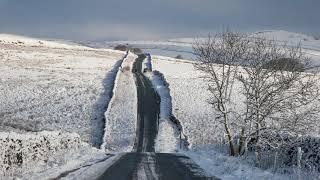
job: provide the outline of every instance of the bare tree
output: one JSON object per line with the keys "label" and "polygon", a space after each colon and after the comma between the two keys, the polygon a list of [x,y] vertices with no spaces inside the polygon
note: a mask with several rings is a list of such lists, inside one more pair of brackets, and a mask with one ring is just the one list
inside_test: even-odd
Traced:
{"label": "bare tree", "polygon": [[[315,125],[319,118],[319,109],[317,105],[319,101],[319,94],[318,77],[315,72],[305,72],[306,69],[310,70],[311,66],[308,59],[303,52],[300,45],[293,47],[284,44],[280,44],[275,41],[262,38],[254,38],[241,34],[228,31],[214,37],[209,36],[206,40],[200,40],[195,43],[194,49],[198,62],[195,67],[205,73],[211,95],[210,102],[218,113],[227,136],[231,155],[242,155],[246,150],[249,141],[255,150],[257,166],[260,166],[261,152],[265,147],[278,149],[289,141],[279,141],[277,137],[289,132],[292,134],[298,134],[310,128]],[[237,93],[244,97],[242,102],[236,102],[232,97]],[[239,139],[239,143],[237,146],[233,141],[236,134]],[[233,107],[241,105],[245,106],[240,111]],[[236,85],[241,88],[241,92],[236,92],[234,86]],[[268,134],[272,136],[276,134],[276,138],[269,138]]]}
{"label": "bare tree", "polygon": [[240,35],[240,34],[227,31],[227,32],[212,37],[209,35],[208,39],[204,40],[200,40],[196,42],[193,48],[199,62],[194,66],[198,69],[204,72],[209,83],[209,90],[212,95],[210,102],[214,108],[219,114],[218,118],[221,119],[226,133],[229,145],[230,154],[233,156],[239,154],[236,150],[235,144],[233,142],[233,135],[234,133],[232,127],[231,116],[235,116],[235,112],[233,107],[234,103],[230,97],[233,92],[233,89],[236,77],[238,73],[239,65],[240,60],[243,59],[243,55],[245,55],[248,44],[249,46],[249,41],[245,38]]}

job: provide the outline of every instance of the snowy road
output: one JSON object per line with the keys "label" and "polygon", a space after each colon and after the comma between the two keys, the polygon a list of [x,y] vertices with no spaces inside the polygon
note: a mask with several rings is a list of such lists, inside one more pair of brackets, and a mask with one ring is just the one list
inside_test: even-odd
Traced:
{"label": "snowy road", "polygon": [[[128,153],[124,155],[116,162],[106,170],[99,180],[151,180],[213,180],[217,178],[211,177],[206,177],[201,174],[201,170],[188,157],[179,155],[162,153]],[[199,172],[198,174],[194,172]]]}
{"label": "snowy road", "polygon": [[192,160],[185,156],[176,154],[154,153],[154,142],[157,134],[158,124],[158,115],[160,110],[158,97],[153,89],[150,81],[145,77],[141,71],[142,66],[142,62],[145,56],[139,56],[136,63],[136,67],[132,69],[135,74],[138,93],[138,107],[137,138],[135,143],[134,152],[122,155],[120,159],[106,169],[106,171],[97,179],[102,180],[156,180],[160,179],[167,180],[178,180],[217,179],[213,177],[206,177],[201,169]]}
{"label": "snowy road", "polygon": [[157,135],[158,127],[158,117],[160,109],[160,102],[159,98],[156,93],[152,87],[151,82],[143,75],[142,70],[142,62],[145,57],[141,55],[136,62],[133,69],[136,79],[137,90],[138,96],[138,113],[137,132],[135,144],[134,151],[139,152],[154,152],[154,146],[155,142],[154,141]]}

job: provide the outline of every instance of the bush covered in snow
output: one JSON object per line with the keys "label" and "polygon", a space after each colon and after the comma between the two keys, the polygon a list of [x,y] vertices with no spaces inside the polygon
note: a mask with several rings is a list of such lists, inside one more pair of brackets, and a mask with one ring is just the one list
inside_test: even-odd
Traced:
{"label": "bush covered in snow", "polygon": [[5,176],[10,175],[23,168],[29,168],[40,161],[45,162],[51,157],[66,150],[75,149],[80,147],[81,143],[80,136],[74,133],[66,133],[56,132],[42,131],[44,132],[34,133],[21,134],[13,133],[0,133],[0,176]]}

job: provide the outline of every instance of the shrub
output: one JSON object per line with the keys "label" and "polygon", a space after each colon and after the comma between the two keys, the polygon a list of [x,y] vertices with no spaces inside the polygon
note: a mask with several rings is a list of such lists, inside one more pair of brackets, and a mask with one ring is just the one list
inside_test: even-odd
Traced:
{"label": "shrub", "polygon": [[124,71],[130,71],[130,67],[128,66],[126,66],[121,69]]}
{"label": "shrub", "polygon": [[304,64],[299,61],[299,60],[288,58],[280,58],[282,59],[273,60],[266,62],[263,66],[263,68],[268,69],[280,70],[287,71],[295,72],[296,71],[303,72],[305,69]]}
{"label": "shrub", "polygon": [[144,52],[139,48],[133,48],[131,49],[130,49],[133,53],[138,54],[142,54]]}
{"label": "shrub", "polygon": [[181,56],[180,54],[175,57],[177,59],[183,59],[182,54]]}
{"label": "shrub", "polygon": [[114,50],[126,51],[127,50],[127,46],[126,45],[118,44],[120,45],[116,45],[114,48]]}

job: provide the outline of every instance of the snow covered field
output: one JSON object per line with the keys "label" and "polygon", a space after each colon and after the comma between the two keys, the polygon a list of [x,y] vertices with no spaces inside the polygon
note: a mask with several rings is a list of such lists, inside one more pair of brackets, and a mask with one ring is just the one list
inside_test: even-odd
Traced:
{"label": "snow covered field", "polygon": [[78,133],[84,141],[89,142],[91,138],[93,124],[100,121],[105,110],[100,107],[107,105],[107,96],[105,88],[109,88],[104,81],[106,75],[118,59],[119,60],[125,54],[118,51],[93,49],[85,47],[64,44],[8,35],[0,35],[0,120],[0,131],[11,131],[20,132],[50,130],[58,130]]}
{"label": "snow covered field", "polygon": [[165,75],[166,80],[169,84],[172,99],[173,111],[174,116],[182,123],[183,129],[188,139],[191,146],[196,146],[204,144],[212,144],[218,142],[222,132],[211,131],[217,129],[218,123],[214,120],[215,115],[211,106],[207,103],[207,99],[210,97],[207,88],[207,84],[201,78],[202,74],[194,69],[192,62],[183,61],[165,60],[163,57],[153,56],[153,66],[154,70],[158,70]]}
{"label": "snow covered field", "polygon": [[[254,168],[254,161],[243,160],[236,158],[229,157],[225,152],[220,151],[215,147],[208,147],[209,144],[220,144],[224,136],[223,128],[219,127],[219,123],[215,118],[215,114],[213,108],[207,103],[210,96],[207,83],[202,78],[204,74],[194,69],[193,61],[180,60],[158,56],[153,56],[152,66],[153,70],[157,70],[164,74],[166,80],[169,84],[170,94],[172,98],[173,112],[174,116],[180,121],[183,127],[183,130],[186,135],[191,146],[191,151],[185,152],[181,152],[189,156],[210,174],[215,175],[224,179],[260,179],[290,179],[293,177],[297,177],[297,175],[292,173],[283,175],[281,174],[275,174],[269,170],[265,171],[260,169]],[[247,164],[240,166],[242,160]],[[238,96],[233,98],[242,98]],[[317,132],[308,132],[313,134]]]}

